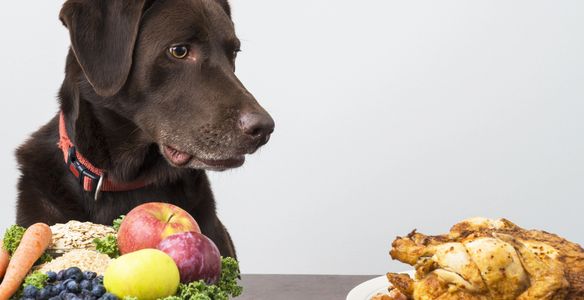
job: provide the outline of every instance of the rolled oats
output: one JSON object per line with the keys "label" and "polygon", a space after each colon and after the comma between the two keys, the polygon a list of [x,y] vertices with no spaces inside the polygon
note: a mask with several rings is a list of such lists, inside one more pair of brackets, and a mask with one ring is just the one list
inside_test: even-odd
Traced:
{"label": "rolled oats", "polygon": [[55,259],[39,267],[38,271],[45,273],[49,271],[59,272],[59,271],[67,269],[71,267],[77,267],[84,271],[90,271],[95,272],[99,275],[103,275],[111,260],[107,255],[99,253],[100,252],[90,250],[76,249],[68,252],[62,256]]}
{"label": "rolled oats", "polygon": [[71,221],[65,224],[57,224],[50,227],[53,233],[53,242],[47,251],[54,255],[59,255],[76,249],[95,250],[95,246],[93,240],[97,238],[103,238],[109,235],[115,235],[116,231],[112,227],[88,222]]}

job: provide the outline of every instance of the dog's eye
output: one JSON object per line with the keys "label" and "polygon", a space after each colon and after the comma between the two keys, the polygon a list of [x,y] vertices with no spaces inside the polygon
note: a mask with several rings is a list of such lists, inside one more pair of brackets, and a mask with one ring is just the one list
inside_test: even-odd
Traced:
{"label": "dog's eye", "polygon": [[189,53],[189,48],[186,46],[183,45],[179,46],[174,46],[170,48],[169,49],[170,54],[175,58],[179,59],[183,59],[187,57]]}

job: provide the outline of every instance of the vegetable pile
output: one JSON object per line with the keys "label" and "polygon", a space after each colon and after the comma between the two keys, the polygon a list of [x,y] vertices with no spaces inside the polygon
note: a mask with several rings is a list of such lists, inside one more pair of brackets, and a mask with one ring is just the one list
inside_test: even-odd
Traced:
{"label": "vegetable pile", "polygon": [[[89,270],[81,270],[79,260],[68,260],[64,257],[60,257],[53,262],[46,264],[53,259],[46,251],[52,244],[53,233],[48,225],[40,223],[27,228],[12,226],[5,233],[0,245],[0,300],[14,299],[35,300],[188,300],[227,300],[241,295],[243,288],[237,284],[240,275],[238,262],[234,259],[221,257],[215,244],[201,233],[198,224],[188,213],[173,205],[162,203],[148,203],[134,209],[127,217],[123,216],[114,221],[113,228],[117,234],[109,234],[93,240],[95,250],[74,250],[104,257],[106,268],[103,276],[100,270],[92,271],[92,265],[85,265]],[[42,267],[43,272],[32,272]],[[111,257],[111,262],[107,262],[107,256]]]}

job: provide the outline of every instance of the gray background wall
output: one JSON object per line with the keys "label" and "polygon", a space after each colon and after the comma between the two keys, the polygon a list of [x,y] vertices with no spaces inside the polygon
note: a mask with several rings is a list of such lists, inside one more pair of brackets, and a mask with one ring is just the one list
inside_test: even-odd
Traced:
{"label": "gray background wall", "polygon": [[[377,274],[405,269],[403,265],[391,263],[387,255],[392,239],[415,228],[427,233],[442,233],[459,220],[473,216],[506,217],[525,227],[547,229],[584,244],[584,183],[584,100],[584,1],[494,1],[374,1],[303,0],[291,1],[233,0],[234,16],[244,51],[239,60],[238,75],[277,120],[277,131],[270,144],[249,160],[244,168],[211,176],[222,216],[237,244],[244,273],[304,273]],[[2,144],[0,148],[1,230],[13,222],[17,172],[12,150],[57,112],[55,95],[63,77],[64,59],[68,45],[67,34],[56,17],[62,1],[9,1],[0,9],[0,97],[3,103],[0,113]]]}

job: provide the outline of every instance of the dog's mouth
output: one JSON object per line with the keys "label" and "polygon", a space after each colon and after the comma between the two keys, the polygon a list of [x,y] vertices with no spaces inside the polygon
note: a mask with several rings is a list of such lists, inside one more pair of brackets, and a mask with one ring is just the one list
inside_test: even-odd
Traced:
{"label": "dog's mouth", "polygon": [[201,168],[205,168],[213,170],[224,170],[232,168],[236,168],[242,166],[245,161],[245,155],[239,155],[226,159],[205,159],[199,158],[194,155],[178,150],[173,147],[168,145],[164,145],[162,151],[167,160],[173,165],[179,167],[184,167],[191,166]]}
{"label": "dog's mouth", "polygon": [[179,166],[183,166],[187,164],[193,159],[193,155],[191,155],[185,152],[180,151],[170,146],[165,145],[163,151],[164,149],[164,154],[169,161],[173,164]]}

